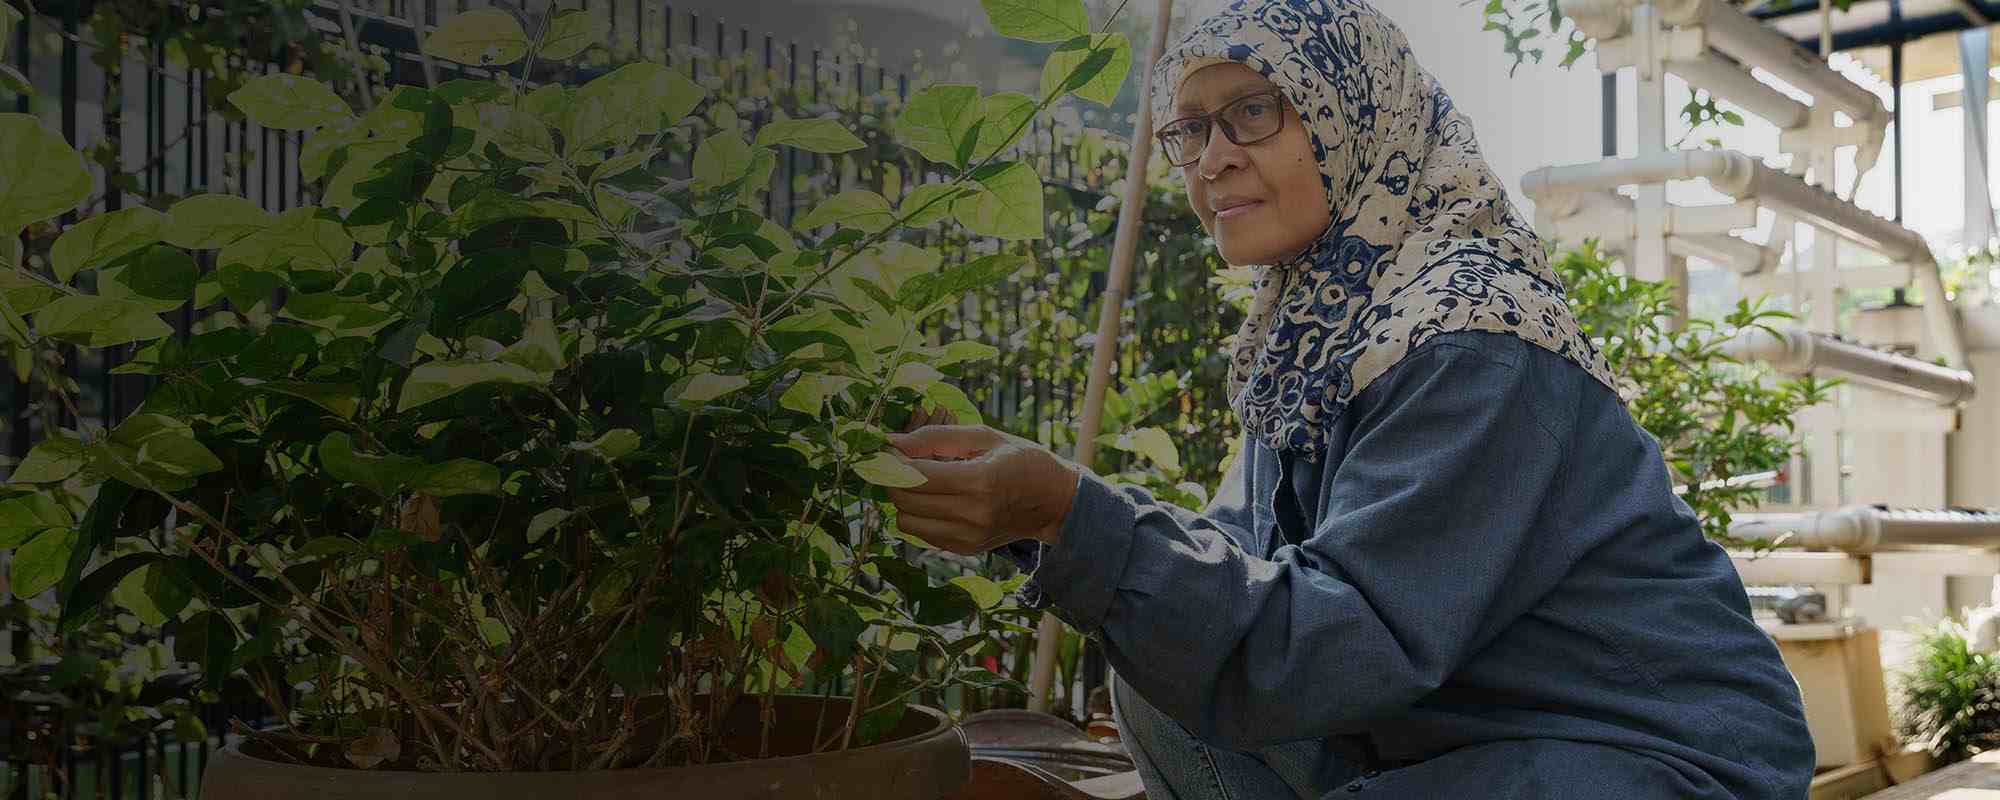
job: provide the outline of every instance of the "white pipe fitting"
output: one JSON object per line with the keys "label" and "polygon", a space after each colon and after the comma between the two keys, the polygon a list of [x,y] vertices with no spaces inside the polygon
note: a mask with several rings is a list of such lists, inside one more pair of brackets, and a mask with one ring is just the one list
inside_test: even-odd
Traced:
{"label": "white pipe fitting", "polygon": [[1772,540],[1784,537],[1780,547],[1810,549],[1835,549],[1857,554],[1949,546],[1991,548],[2000,546],[2000,514],[1980,511],[1895,509],[1859,504],[1834,511],[1763,514],[1751,513],[1734,515],[1730,525],[1731,535]]}
{"label": "white pipe fitting", "polygon": [[1951,407],[1968,401],[1973,397],[1976,384],[1971,373],[1903,355],[1879,351],[1823,335],[1796,329],[1774,332],[1761,328],[1749,328],[1723,344],[1721,352],[1739,360],[1761,360],[1784,372],[1798,374],[1821,370],[1834,371],[1864,384]]}

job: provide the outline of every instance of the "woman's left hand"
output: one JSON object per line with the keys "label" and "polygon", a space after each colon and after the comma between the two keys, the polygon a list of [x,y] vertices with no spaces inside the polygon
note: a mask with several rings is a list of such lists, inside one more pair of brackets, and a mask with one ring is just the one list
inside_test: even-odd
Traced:
{"label": "woman's left hand", "polygon": [[889,434],[890,444],[908,458],[907,463],[926,477],[926,483],[915,487],[886,490],[897,509],[897,527],[939,548],[963,555],[976,555],[1027,537],[1054,544],[1075,497],[1081,468],[1032,441],[984,426],[954,425],[928,425],[907,433]]}

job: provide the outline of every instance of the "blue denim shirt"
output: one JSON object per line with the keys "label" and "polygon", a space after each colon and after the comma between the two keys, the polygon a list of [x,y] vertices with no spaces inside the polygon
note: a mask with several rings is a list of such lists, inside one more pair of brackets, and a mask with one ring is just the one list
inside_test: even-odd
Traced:
{"label": "blue denim shirt", "polygon": [[1240,751],[1309,738],[1325,740],[1333,776],[1368,775],[1368,797],[1806,797],[1815,761],[1797,686],[1768,636],[1752,622],[1745,590],[1723,549],[1703,537],[1691,509],[1673,493],[1659,448],[1614,393],[1564,358],[1511,335],[1461,331],[1432,338],[1362,392],[1332,424],[1328,454],[1317,464],[1249,440],[1208,508],[1197,514],[1087,473],[1055,546],[1024,539],[1002,549],[1033,574],[1018,596],[1099,641],[1121,680],[1205,742]]}

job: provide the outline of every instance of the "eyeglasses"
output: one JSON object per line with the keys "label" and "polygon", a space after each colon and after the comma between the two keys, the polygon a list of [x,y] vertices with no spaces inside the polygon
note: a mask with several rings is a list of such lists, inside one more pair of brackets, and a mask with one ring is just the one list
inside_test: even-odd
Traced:
{"label": "eyeglasses", "polygon": [[1210,138],[1212,122],[1217,123],[1229,141],[1240,146],[1253,145],[1281,132],[1286,114],[1281,106],[1282,91],[1274,88],[1244,96],[1209,114],[1182,118],[1169,123],[1156,133],[1171,166],[1178,168],[1189,166],[1199,160]]}

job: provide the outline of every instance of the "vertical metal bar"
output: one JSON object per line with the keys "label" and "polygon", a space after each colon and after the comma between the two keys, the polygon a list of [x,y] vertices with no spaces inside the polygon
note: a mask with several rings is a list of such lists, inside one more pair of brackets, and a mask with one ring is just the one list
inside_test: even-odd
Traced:
{"label": "vertical metal bar", "polygon": [[638,60],[645,61],[645,0],[634,0],[634,12],[635,50]]}
{"label": "vertical metal bar", "polygon": [[[35,21],[35,15],[26,15],[16,24],[14,33],[15,39],[11,48],[16,56],[16,69],[32,82],[31,63],[29,52],[29,32]],[[30,112],[29,96],[25,94],[17,94],[15,104],[15,112],[25,114]]]}
{"label": "vertical metal bar", "polygon": [[1602,113],[1602,152],[1605,157],[1610,158],[1618,156],[1618,83],[1616,73],[1603,74],[1601,81]]}
{"label": "vertical metal bar", "polygon": [[164,193],[167,176],[167,161],[163,154],[155,151],[166,143],[166,122],[167,66],[163,47],[155,46],[154,50],[154,65],[148,86],[148,113],[152,121],[151,132],[153,144],[148,148],[147,157],[154,160],[154,176],[148,184],[149,190],[156,193]]}
{"label": "vertical metal bar", "polygon": [[[778,95],[772,79],[774,67],[774,38],[768,34],[763,39],[763,72],[760,78],[767,80],[767,88],[769,92],[770,108],[777,107]],[[777,189],[774,185],[765,195],[765,215],[767,219],[775,216],[775,208]],[[789,180],[789,175],[780,176],[780,181]],[[768,121],[759,119],[759,124],[764,124]]]}
{"label": "vertical metal bar", "polygon": [[[200,101],[194,106],[199,112],[199,143],[197,148],[199,165],[199,184],[203,192],[213,191],[213,166],[209,157],[214,144],[211,133],[211,124],[212,114],[208,108],[209,98],[206,84],[207,74],[202,73],[195,76],[199,86],[198,96]],[[191,86],[191,92],[195,91]]]}
{"label": "vertical metal bar", "polygon": [[663,21],[662,38],[665,62],[669,66],[673,65],[672,47],[673,35],[673,8],[670,4],[663,7]]}
{"label": "vertical metal bar", "polygon": [[[1892,147],[1893,189],[1893,220],[1901,222],[1904,217],[1904,130],[1905,121],[1902,105],[1902,95],[1905,79],[1905,41],[1899,37],[1891,46],[1892,124],[1894,128]],[[1902,20],[1901,0],[1890,0],[1890,26],[1900,28]]]}
{"label": "vertical metal bar", "polygon": [[[283,200],[282,178],[273,168],[273,161],[282,161],[274,156],[272,143],[276,137],[277,132],[267,127],[259,125],[259,151],[257,159],[260,178],[259,182],[265,194],[265,208],[275,211],[285,211]],[[268,75],[276,71],[273,64],[265,63],[259,66],[259,73]],[[274,188],[272,184],[274,178],[278,178],[278,185]]]}
{"label": "vertical metal bar", "polygon": [[[62,101],[61,120],[64,139],[73,147],[78,144],[77,109],[79,102],[79,47],[77,43],[79,9],[76,4],[66,4],[63,26],[65,34],[60,76]],[[77,380],[78,364],[78,349],[74,346],[67,345],[62,348],[65,375],[72,381]],[[66,407],[58,411],[59,424],[64,427],[73,427],[79,422],[69,412]],[[60,226],[65,229],[77,221],[75,212],[64,212],[60,218]]]}
{"label": "vertical metal bar", "polygon": [[[108,212],[123,209],[123,192],[116,180],[124,165],[124,128],[126,79],[130,74],[121,69],[116,75],[110,70],[101,70],[101,119],[102,135],[113,153],[112,166],[105,170],[104,210]],[[98,415],[107,428],[117,421],[119,401],[116,382],[111,371],[119,348],[102,348],[95,352],[93,361],[98,370]],[[147,139],[147,152],[151,152],[153,143],[150,138],[152,126],[148,123],[144,128]],[[103,276],[99,273],[92,276],[94,285],[102,292]],[[122,57],[118,66],[123,68]]]}
{"label": "vertical metal bar", "polygon": [[[614,49],[620,40],[620,32],[618,27],[619,11],[619,0],[606,0],[607,42],[607,47]],[[556,4],[551,4],[549,13],[553,14],[558,7]]]}
{"label": "vertical metal bar", "polygon": [[[700,47],[700,14],[691,12],[689,28],[689,44],[692,49]],[[696,79],[700,78],[700,59],[691,52],[689,59],[690,79]]]}
{"label": "vertical metal bar", "polygon": [[[831,77],[833,96],[827,103],[836,107],[841,98],[845,72],[841,54],[836,53],[833,58]],[[825,157],[828,167],[828,172],[832,177],[831,194],[838,194],[846,189],[843,172],[840,168],[840,161],[838,157],[830,154]]]}
{"label": "vertical metal bar", "polygon": [[[796,182],[798,174],[796,161],[797,149],[788,146],[785,150],[786,167],[784,182],[786,197],[785,224],[789,227],[796,214],[797,202]],[[797,98],[798,60],[798,46],[796,40],[788,43],[788,82],[784,100],[788,103],[795,103]],[[796,115],[797,109],[795,105],[789,110]]]}
{"label": "vertical metal bar", "polygon": [[[7,455],[17,461],[26,456],[31,447],[30,433],[31,421],[28,417],[27,410],[30,403],[29,385],[16,377],[12,368],[6,371],[7,395],[7,404],[10,409],[12,423],[8,426]],[[25,637],[21,631],[15,630],[10,633],[10,645],[14,648],[17,659],[27,654],[20,647],[25,644]]]}

